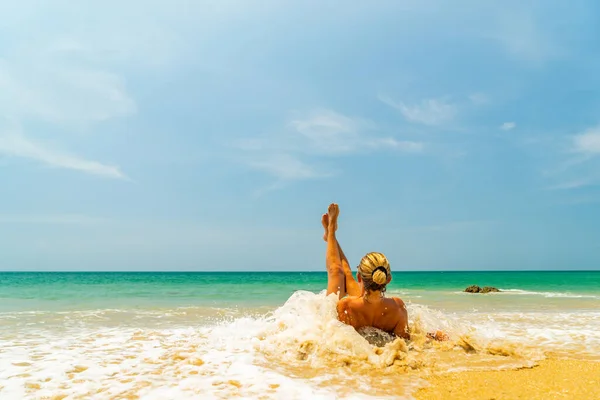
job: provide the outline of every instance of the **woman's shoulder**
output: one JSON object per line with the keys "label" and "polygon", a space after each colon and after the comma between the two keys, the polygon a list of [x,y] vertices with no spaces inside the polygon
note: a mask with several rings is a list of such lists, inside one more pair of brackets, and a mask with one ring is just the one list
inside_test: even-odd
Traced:
{"label": "woman's shoulder", "polygon": [[338,319],[342,322],[352,325],[355,320],[355,316],[357,307],[355,302],[357,298],[351,296],[347,296],[337,301],[337,307]]}
{"label": "woman's shoulder", "polygon": [[401,299],[397,297],[391,297],[391,301],[392,299],[396,305],[401,308],[406,308],[405,304],[402,299]]}
{"label": "woman's shoulder", "polygon": [[358,296],[352,296],[348,295],[338,300],[338,305],[346,306],[346,307],[362,299]]}
{"label": "woman's shoulder", "polygon": [[364,306],[364,302],[362,301],[362,297],[358,296],[347,296],[337,301],[337,307],[338,311],[351,312],[360,309]]}

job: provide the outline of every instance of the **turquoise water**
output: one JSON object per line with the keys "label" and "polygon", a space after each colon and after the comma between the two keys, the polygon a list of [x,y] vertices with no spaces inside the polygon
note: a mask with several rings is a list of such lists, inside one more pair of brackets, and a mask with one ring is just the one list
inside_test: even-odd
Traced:
{"label": "turquoise water", "polygon": [[[486,369],[529,366],[549,353],[563,357],[600,360],[600,272],[395,272],[387,294],[401,297],[406,303],[411,328],[426,332],[442,328],[450,336],[449,348],[393,342],[393,346],[375,350],[356,330],[337,321],[335,295],[327,298],[322,292],[326,284],[325,272],[158,272],[0,273],[0,399],[85,398],[228,398],[232,397],[259,398],[267,393],[269,398],[338,398],[341,392],[355,394],[347,398],[371,399],[380,395],[397,396],[398,392],[419,386],[431,370]],[[463,293],[464,288],[473,284],[503,288],[503,293],[483,294]],[[390,367],[390,361],[411,367],[412,375]],[[382,374],[395,382],[391,385],[381,378]]]}
{"label": "turquoise water", "polygon": [[[322,272],[21,272],[0,273],[0,311],[19,311],[87,309],[110,307],[134,307],[209,306],[238,307],[275,306],[283,304],[294,291],[301,290],[319,292],[326,286],[326,274]],[[450,300],[472,299],[472,295],[455,296],[468,285],[493,286],[503,289],[520,290],[539,301],[535,295],[542,296],[551,303],[551,299],[577,299],[585,303],[587,298],[594,307],[596,296],[600,296],[600,271],[554,272],[396,272],[388,288],[388,293],[404,296],[405,300],[423,302],[444,307]]]}

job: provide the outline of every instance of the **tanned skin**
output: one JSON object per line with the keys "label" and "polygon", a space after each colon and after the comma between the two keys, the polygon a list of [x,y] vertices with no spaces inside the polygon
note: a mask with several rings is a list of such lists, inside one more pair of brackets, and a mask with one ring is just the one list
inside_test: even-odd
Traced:
{"label": "tanned skin", "polygon": [[[327,242],[326,261],[328,276],[328,283],[327,294],[338,293],[339,297],[337,308],[339,320],[358,329],[365,327],[374,327],[403,338],[410,339],[410,335],[408,331],[408,314],[404,302],[400,299],[395,297],[389,298],[383,297],[380,291],[365,292],[360,275],[357,274],[358,282],[354,280],[349,264],[337,240],[336,236],[339,208],[337,204],[331,204],[328,209],[328,213],[323,215],[322,222],[325,229],[324,238]],[[391,280],[391,276],[388,276],[388,284]]]}
{"label": "tanned skin", "polygon": [[[336,245],[338,249],[345,281],[345,285],[346,291],[349,296],[362,296],[362,291],[361,286],[356,282],[353,276],[348,260],[345,255],[335,236],[334,236]],[[329,214],[323,214],[322,219],[322,224],[325,230],[323,238],[326,243],[328,241],[329,223]],[[337,222],[332,230],[337,231]]]}
{"label": "tanned skin", "polygon": [[327,295],[333,293],[337,293],[340,298],[346,297],[346,289],[345,276],[335,233],[337,226],[337,218],[339,214],[339,209],[336,204],[331,204],[328,209],[328,229],[325,235],[327,239],[326,256],[326,266],[328,277]]}

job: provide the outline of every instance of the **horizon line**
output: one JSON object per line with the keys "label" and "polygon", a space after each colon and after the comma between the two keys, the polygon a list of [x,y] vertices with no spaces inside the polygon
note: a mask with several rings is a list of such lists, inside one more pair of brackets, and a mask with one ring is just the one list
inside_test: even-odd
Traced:
{"label": "horizon line", "polygon": [[[0,270],[0,273],[326,273],[326,270],[231,270],[227,271],[207,270]],[[600,268],[595,269],[511,269],[477,270],[466,269],[464,270],[408,270],[392,271],[392,273],[396,272],[407,273],[439,272],[442,273],[448,272],[452,273],[457,272],[600,272]],[[351,272],[357,272],[355,269]]]}

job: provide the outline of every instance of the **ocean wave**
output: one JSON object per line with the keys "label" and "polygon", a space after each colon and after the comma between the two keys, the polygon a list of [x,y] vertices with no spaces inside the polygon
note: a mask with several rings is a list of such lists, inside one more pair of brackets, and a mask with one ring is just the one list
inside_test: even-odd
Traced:
{"label": "ocean wave", "polygon": [[[282,307],[259,317],[248,316],[220,321],[209,326],[182,329],[164,328],[96,328],[82,327],[66,332],[47,329],[23,330],[17,335],[0,335],[3,355],[0,359],[0,397],[4,399],[37,398],[58,396],[123,398],[133,396],[147,398],[196,398],[201,395],[213,398],[241,397],[252,398],[268,395],[284,398],[383,398],[402,394],[416,379],[407,379],[404,386],[397,378],[394,385],[384,384],[380,379],[393,379],[397,370],[388,367],[407,367],[408,349],[404,341],[399,339],[380,348],[371,345],[351,327],[342,324],[336,319],[335,297],[298,291]],[[340,366],[365,373],[360,375],[340,371]],[[357,378],[364,381],[357,387]]]}
{"label": "ocean wave", "polygon": [[[600,295],[583,294],[579,294],[566,292],[542,292],[526,290],[518,289],[507,289],[499,288],[500,292],[491,292],[486,294],[489,295],[495,296],[500,295],[517,295],[538,296],[542,296],[548,298],[571,298],[594,299],[600,299]],[[470,295],[472,294],[467,292],[461,291],[456,291],[452,294]]]}
{"label": "ocean wave", "polygon": [[[336,319],[336,297],[298,290],[280,307],[259,315],[225,316],[202,325],[190,318],[187,327],[176,328],[170,325],[133,326],[121,325],[110,327],[83,320],[79,324],[56,329],[47,327],[19,327],[8,333],[0,333],[1,354],[0,361],[0,399],[38,398],[59,396],[121,398],[138,396],[146,399],[179,398],[273,397],[295,399],[315,397],[323,399],[346,398],[358,399],[395,398],[407,395],[419,385],[422,377],[432,372],[456,369],[496,369],[531,365],[547,351],[600,352],[600,313],[570,318],[569,314],[501,313],[447,313],[414,303],[407,305],[412,339],[408,344],[401,339],[383,341],[377,345],[370,344],[369,336],[378,333],[372,331],[361,334]],[[433,342],[426,339],[426,332],[440,328],[450,335],[451,341]]]}
{"label": "ocean wave", "polygon": [[596,295],[586,294],[578,294],[566,292],[545,292],[531,291],[519,289],[504,289],[500,288],[501,292],[500,293],[512,294],[517,295],[524,295],[543,296],[547,298],[554,298],[552,297],[561,298],[581,298],[600,299],[600,296]]}

